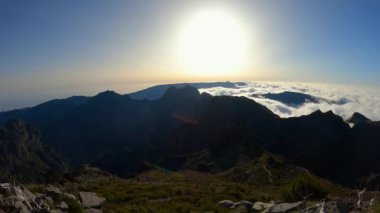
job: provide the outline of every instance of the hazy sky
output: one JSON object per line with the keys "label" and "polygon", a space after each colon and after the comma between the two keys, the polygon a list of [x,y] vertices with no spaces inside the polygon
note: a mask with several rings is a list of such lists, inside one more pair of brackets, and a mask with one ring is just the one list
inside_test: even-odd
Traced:
{"label": "hazy sky", "polygon": [[[38,103],[39,101],[78,94],[90,95],[105,89],[112,89],[121,92],[127,92],[160,82],[231,80],[303,81],[369,85],[380,86],[380,1],[316,0],[307,1],[301,0],[224,1],[122,0],[71,0],[0,0],[0,110]],[[244,29],[249,38],[247,58],[248,62],[243,70],[232,71],[227,75],[215,75],[211,76],[186,72],[177,59],[181,30],[188,19],[200,11],[212,10],[215,8],[222,8],[235,18]]]}

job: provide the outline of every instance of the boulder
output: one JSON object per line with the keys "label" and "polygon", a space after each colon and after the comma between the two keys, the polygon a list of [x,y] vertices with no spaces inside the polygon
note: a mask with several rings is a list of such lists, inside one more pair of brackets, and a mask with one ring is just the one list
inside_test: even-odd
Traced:
{"label": "boulder", "polygon": [[22,191],[21,195],[22,194],[24,198],[30,202],[35,200],[36,199],[36,195],[35,195],[29,190],[25,187],[23,186],[21,186]]}
{"label": "boulder", "polygon": [[219,202],[218,201],[218,206],[225,208],[229,208],[233,206],[234,204],[234,202],[230,200],[224,200]]}
{"label": "boulder", "polygon": [[25,202],[23,201],[25,200],[16,199],[18,200],[14,200],[13,208],[14,206],[14,208],[19,210],[18,213],[32,213],[33,209],[31,207],[29,203]]}
{"label": "boulder", "polygon": [[68,204],[66,202],[62,201],[59,205],[58,208],[62,210],[68,210],[69,208]]}
{"label": "boulder", "polygon": [[54,202],[53,198],[49,196],[45,196],[44,198],[46,202],[50,204],[51,205],[55,204],[54,203]]}
{"label": "boulder", "polygon": [[101,208],[101,207],[105,201],[105,198],[100,197],[95,194],[97,193],[91,192],[79,192],[81,203],[82,201],[82,206],[89,209],[92,208]]}
{"label": "boulder", "polygon": [[351,208],[349,203],[342,201],[329,201],[325,203],[324,207],[326,212],[331,212],[338,213],[349,212],[349,211]]}
{"label": "boulder", "polygon": [[0,190],[3,195],[0,201],[0,208],[4,209],[8,212],[22,213],[41,212],[49,212],[49,207],[43,199],[42,196],[38,196],[34,194],[24,186],[13,185],[8,183],[0,184]]}
{"label": "boulder", "polygon": [[77,199],[75,196],[75,195],[68,193],[64,193],[64,196],[74,200],[78,200]]}
{"label": "boulder", "polygon": [[53,196],[51,197],[55,197],[56,198],[61,196],[62,195],[62,191],[57,187],[50,185],[45,189],[47,194]]}
{"label": "boulder", "polygon": [[269,213],[282,213],[299,210],[304,206],[304,202],[296,202],[294,203],[283,203],[275,204],[272,206],[267,208],[264,212]]}
{"label": "boulder", "polygon": [[252,210],[258,211],[262,211],[268,208],[274,206],[272,205],[276,205],[272,202],[268,203],[259,202],[255,202],[252,207]]}
{"label": "boulder", "polygon": [[5,195],[3,196],[8,196],[10,195],[10,191],[11,185],[10,183],[0,183],[0,194]]}

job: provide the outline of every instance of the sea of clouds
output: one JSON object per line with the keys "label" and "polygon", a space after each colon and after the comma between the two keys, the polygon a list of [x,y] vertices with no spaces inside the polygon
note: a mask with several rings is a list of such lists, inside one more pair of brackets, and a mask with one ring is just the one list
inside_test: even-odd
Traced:
{"label": "sea of clouds", "polygon": [[[354,112],[359,112],[375,122],[380,120],[380,88],[369,88],[354,86],[321,84],[291,83],[261,82],[245,82],[243,83],[237,83],[235,88],[230,88],[216,87],[204,89],[199,89],[200,92],[206,92],[215,96],[225,95],[234,96],[244,96],[252,99],[268,108],[275,113],[282,117],[290,117],[307,115],[317,110],[325,112],[330,110],[347,120],[351,117]],[[308,102],[298,106],[290,106],[278,101],[273,100],[258,96],[257,95],[271,93],[280,93],[286,91],[303,93],[317,97],[320,101],[317,103]],[[256,95],[255,98],[251,95]]]}

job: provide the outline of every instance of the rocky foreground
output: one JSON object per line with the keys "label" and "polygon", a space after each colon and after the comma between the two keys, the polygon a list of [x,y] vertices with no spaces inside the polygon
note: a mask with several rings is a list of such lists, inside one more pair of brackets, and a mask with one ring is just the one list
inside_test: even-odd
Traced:
{"label": "rocky foreground", "polygon": [[53,213],[68,212],[75,208],[83,210],[90,213],[102,213],[102,206],[105,201],[105,198],[99,197],[95,192],[87,192],[81,191],[78,196],[68,193],[63,192],[57,187],[50,185],[46,186],[43,193],[32,193],[29,189],[22,185],[18,185],[9,183],[2,183],[0,186],[0,213]]}
{"label": "rocky foreground", "polygon": [[374,192],[368,192],[364,190],[357,192],[349,189],[339,192],[339,188],[331,188],[331,192],[322,199],[314,199],[312,195],[300,200],[288,201],[279,194],[279,186],[269,186],[238,183],[216,175],[192,171],[183,171],[175,173],[171,173],[154,170],[148,171],[128,179],[119,178],[97,168],[83,166],[72,176],[51,184],[31,184],[27,185],[11,183],[0,184],[0,213],[57,213],[62,212],[75,213],[88,212],[92,213],[107,212],[148,212],[152,213],[167,212],[239,212],[243,213],[260,212],[272,213],[277,212],[328,213],[326,212],[340,213],[379,212],[379,196]]}
{"label": "rocky foreground", "polygon": [[[44,193],[32,193],[29,189],[22,185],[18,185],[9,183],[2,183],[0,186],[0,213],[54,213],[73,212],[76,207],[78,212],[99,213],[103,212],[102,207],[106,199],[98,196],[96,193],[80,191],[78,196],[73,194],[64,192],[56,186],[48,185],[44,189]],[[360,191],[356,199],[335,199],[319,201],[302,201],[289,203],[263,202],[258,201],[254,203],[246,200],[235,202],[228,200],[219,201],[218,206],[228,211],[235,212],[250,212],[280,213],[291,212],[314,213],[323,213],[327,212],[340,213],[351,212],[349,213],[370,212],[377,212],[372,208],[375,202],[375,198],[368,199],[371,196],[364,191]],[[160,210],[155,210],[151,209],[152,212],[160,212]]]}
{"label": "rocky foreground", "polygon": [[356,200],[352,199],[348,200],[337,199],[333,200],[313,201],[303,201],[288,203],[275,203],[274,201],[268,202],[257,202],[253,203],[249,201],[244,200],[239,202],[234,202],[230,200],[224,200],[219,202],[218,205],[233,212],[250,212],[281,213],[290,212],[313,213],[349,213],[372,212],[377,212],[372,208],[376,199],[372,198],[371,200]]}

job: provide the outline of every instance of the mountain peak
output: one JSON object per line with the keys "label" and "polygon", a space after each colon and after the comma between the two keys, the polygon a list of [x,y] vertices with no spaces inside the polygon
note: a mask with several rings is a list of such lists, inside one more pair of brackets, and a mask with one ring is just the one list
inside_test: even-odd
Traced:
{"label": "mountain peak", "polygon": [[129,96],[124,96],[113,91],[108,90],[103,92],[102,92],[91,98],[91,102],[98,102],[103,104],[112,101],[113,103],[113,101],[128,100],[129,98]]}
{"label": "mountain peak", "polygon": [[367,117],[362,114],[358,112],[355,112],[347,121],[347,122],[355,124],[355,125],[359,123],[367,122],[371,121],[371,120],[367,118]]}
{"label": "mountain peak", "polygon": [[178,98],[182,99],[195,98],[200,96],[200,94],[197,88],[194,87],[189,85],[184,86],[186,87],[177,88],[175,87],[171,87],[167,89],[163,97],[162,97],[163,99],[172,98]]}
{"label": "mountain peak", "polygon": [[99,97],[114,96],[120,96],[120,94],[119,94],[114,91],[110,90],[106,90],[106,91],[101,92],[94,96],[95,97]]}

